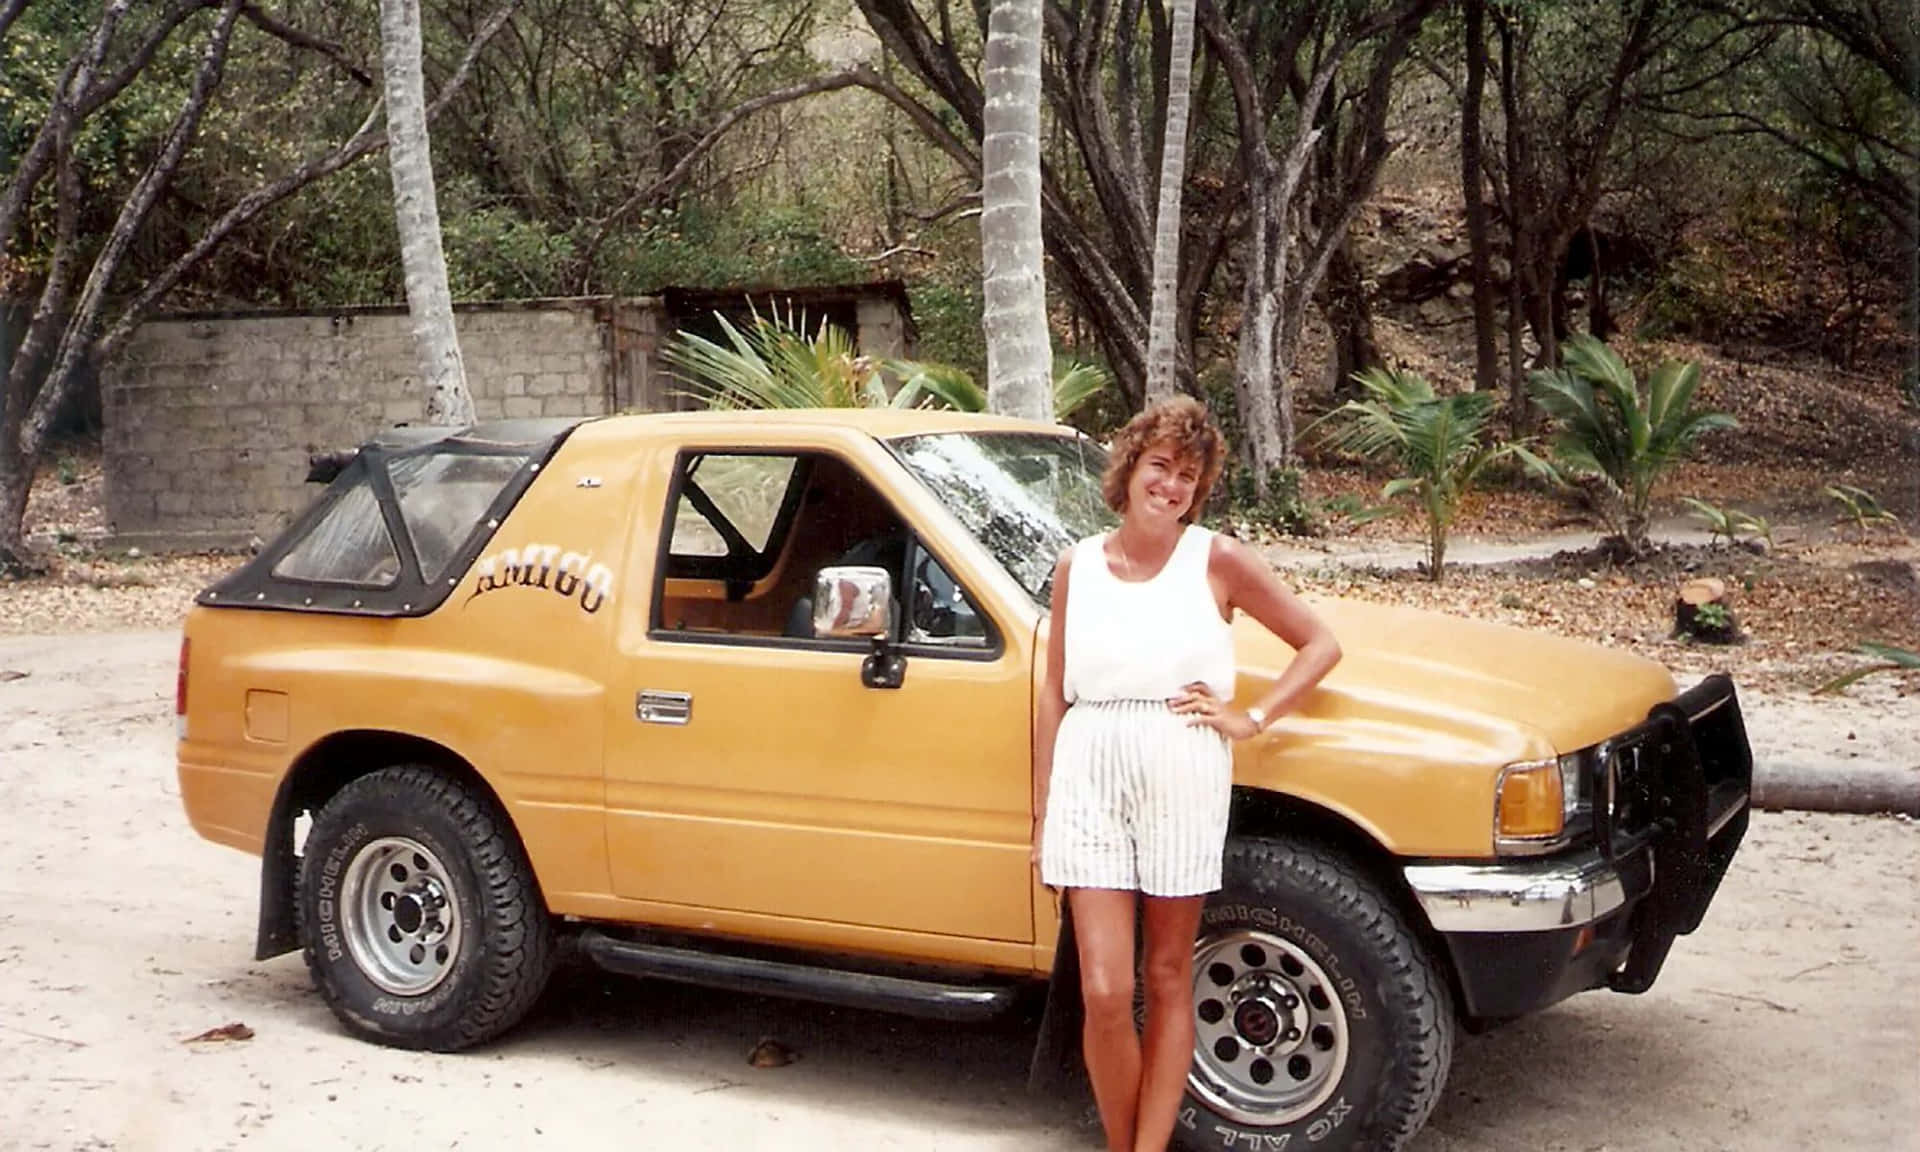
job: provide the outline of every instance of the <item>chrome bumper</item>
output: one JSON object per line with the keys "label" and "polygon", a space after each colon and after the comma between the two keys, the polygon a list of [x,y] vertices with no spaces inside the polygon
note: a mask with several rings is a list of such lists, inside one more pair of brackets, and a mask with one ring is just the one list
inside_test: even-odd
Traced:
{"label": "chrome bumper", "polygon": [[1570,857],[1539,861],[1516,861],[1485,865],[1437,864],[1406,866],[1405,877],[1434,929],[1442,933],[1537,932],[1584,926],[1610,915],[1650,890],[1653,883],[1653,854],[1643,849],[1608,861],[1595,849]]}

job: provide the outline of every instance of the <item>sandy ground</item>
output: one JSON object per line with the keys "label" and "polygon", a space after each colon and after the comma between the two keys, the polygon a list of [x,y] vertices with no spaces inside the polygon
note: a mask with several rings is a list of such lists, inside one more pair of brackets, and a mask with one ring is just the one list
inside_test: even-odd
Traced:
{"label": "sandy ground", "polygon": [[[171,757],[173,632],[0,639],[0,668],[31,673],[0,688],[0,1149],[638,1148],[1067,1150],[1097,1146],[1074,1103],[1025,1096],[1026,1037],[1018,1026],[959,1027],[565,971],[529,1020],[499,1044],[452,1058],[396,1052],[345,1039],[312,991],[298,957],[251,963],[257,877],[254,859],[196,839],[180,811]],[[1902,819],[1761,813],[1705,926],[1679,943],[1657,987],[1640,998],[1593,992],[1488,1036],[1463,1039],[1447,1094],[1414,1151],[1920,1149],[1920,899],[1920,826]],[[747,1052],[768,1035],[799,1052],[787,1067],[750,1068]],[[247,1041],[186,1044],[187,1038],[233,1021],[254,1029]],[[1750,700],[1757,745],[1793,720]]]}

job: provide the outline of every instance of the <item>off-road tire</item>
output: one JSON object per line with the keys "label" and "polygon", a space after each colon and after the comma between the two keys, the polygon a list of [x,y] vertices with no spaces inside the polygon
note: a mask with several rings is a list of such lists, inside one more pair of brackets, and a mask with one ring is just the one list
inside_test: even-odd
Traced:
{"label": "off-road tire", "polygon": [[1211,897],[1203,911],[1196,977],[1208,979],[1198,966],[1207,942],[1245,931],[1292,944],[1325,974],[1344,1016],[1346,1057],[1326,1100],[1284,1123],[1260,1124],[1229,1117],[1196,1091],[1200,1054],[1176,1126],[1176,1144],[1186,1149],[1313,1147],[1317,1152],[1348,1150],[1396,1152],[1422,1127],[1444,1088],[1453,1050],[1455,1025],[1450,987],[1418,937],[1378,885],[1338,852],[1322,846],[1237,837],[1227,845],[1223,889]]}
{"label": "off-road tire", "polygon": [[[523,849],[496,804],[448,776],[425,766],[407,765],[382,770],[350,782],[316,814],[304,848],[297,902],[305,961],[318,991],[345,1028],[357,1037],[392,1047],[447,1052],[486,1042],[514,1026],[541,995],[555,957],[553,926]],[[343,888],[360,855],[396,841],[410,841],[425,849],[443,886],[460,932],[437,984],[416,996],[382,989],[356,959],[346,939],[354,924]]]}

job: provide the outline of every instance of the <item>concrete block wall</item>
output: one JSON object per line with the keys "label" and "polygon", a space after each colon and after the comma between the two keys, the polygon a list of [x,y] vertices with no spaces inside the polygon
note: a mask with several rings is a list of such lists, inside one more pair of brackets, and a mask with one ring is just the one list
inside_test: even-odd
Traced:
{"label": "concrete block wall", "polygon": [[[424,403],[409,320],[402,308],[379,308],[320,314],[163,317],[143,325],[103,377],[107,511],[116,543],[156,550],[241,547],[274,534],[318,492],[305,481],[310,454],[353,447],[384,427],[423,421]],[[478,419],[600,415],[614,406],[607,302],[583,299],[457,308],[456,325]]]}
{"label": "concrete block wall", "polygon": [[[423,421],[425,405],[409,318],[403,307],[371,307],[316,313],[173,314],[147,321],[101,375],[107,512],[115,544],[157,551],[240,548],[272,537],[318,493],[305,479],[311,454],[353,448],[384,428]],[[530,300],[456,306],[456,325],[478,420],[595,416],[619,412],[668,410],[690,406],[659,354],[677,325],[663,297]],[[910,355],[910,328],[899,295],[834,288],[859,294],[857,341],[861,347],[880,355]]]}

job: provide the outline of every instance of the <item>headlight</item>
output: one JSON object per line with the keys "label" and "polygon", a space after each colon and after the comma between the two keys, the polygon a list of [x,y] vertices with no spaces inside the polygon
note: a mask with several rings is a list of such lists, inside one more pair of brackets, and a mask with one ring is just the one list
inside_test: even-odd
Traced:
{"label": "headlight", "polygon": [[1513,763],[1503,769],[1496,788],[1495,847],[1501,854],[1541,854],[1567,846],[1574,838],[1592,827],[1592,774],[1586,770],[1588,758],[1584,752],[1575,752],[1557,758]]}

